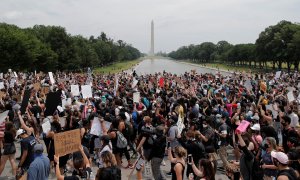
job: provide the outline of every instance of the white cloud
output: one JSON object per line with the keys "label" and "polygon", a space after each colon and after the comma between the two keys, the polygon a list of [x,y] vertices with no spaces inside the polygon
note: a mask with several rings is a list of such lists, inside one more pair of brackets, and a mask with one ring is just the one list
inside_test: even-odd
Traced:
{"label": "white cloud", "polygon": [[226,40],[234,44],[239,43],[255,42],[260,32],[264,30],[267,26],[275,24],[281,20],[285,19],[293,22],[300,22],[300,0],[189,0],[41,0],[12,0],[8,1],[0,1],[0,21],[15,24],[21,27],[25,27],[32,26],[36,24],[55,25],[59,25],[65,27],[69,34],[81,34],[88,38],[91,35],[97,36],[103,31],[116,40],[121,39],[131,44],[139,49],[143,52],[148,52],[150,47],[150,23],[153,18],[155,25],[155,50],[169,51],[174,50],[183,45],[195,44],[207,41],[216,42],[220,40]]}

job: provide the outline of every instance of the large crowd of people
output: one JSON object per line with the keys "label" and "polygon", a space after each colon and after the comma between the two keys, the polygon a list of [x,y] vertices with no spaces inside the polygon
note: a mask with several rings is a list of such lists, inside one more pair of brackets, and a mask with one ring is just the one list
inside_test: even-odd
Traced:
{"label": "large crowd of people", "polygon": [[[21,179],[25,177],[30,180],[39,180],[48,179],[51,173],[55,173],[57,179],[81,179],[116,180],[122,178],[122,168],[132,169],[131,176],[135,179],[143,179],[147,168],[152,172],[154,180],[162,180],[171,177],[175,180],[190,179],[214,180],[218,169],[223,169],[229,179],[236,180],[271,179],[292,180],[300,178],[299,122],[300,108],[300,73],[289,73],[281,72],[265,74],[256,74],[249,72],[233,73],[227,76],[220,73],[210,74],[198,74],[194,71],[180,75],[164,72],[153,74],[139,75],[135,71],[109,75],[95,75],[90,72],[84,74],[57,72],[50,78],[48,74],[38,73],[11,73],[1,74],[0,85],[0,139],[1,155],[0,176],[7,162],[10,162],[12,176]],[[76,129],[80,130],[81,143],[75,152],[62,155],[55,154],[54,135]],[[85,99],[82,93],[74,95],[70,85],[87,85],[91,86],[92,96]],[[101,125],[98,134],[91,133],[96,120]],[[161,166],[170,162],[170,170],[166,174],[161,170]],[[20,157],[15,157],[18,142],[20,146]],[[43,126],[48,121],[51,126],[47,132]],[[97,170],[93,172],[95,165]]]}

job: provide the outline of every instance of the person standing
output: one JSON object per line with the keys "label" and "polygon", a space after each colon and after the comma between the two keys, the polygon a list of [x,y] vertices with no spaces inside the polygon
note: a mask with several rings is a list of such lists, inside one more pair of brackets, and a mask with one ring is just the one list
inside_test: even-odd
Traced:
{"label": "person standing", "polygon": [[277,178],[275,179],[280,180],[285,180],[287,179],[292,180],[296,180],[297,178],[295,171],[292,168],[288,167],[288,161],[289,161],[288,157],[285,153],[281,152],[277,152],[273,151],[272,153],[271,151],[271,156],[273,159],[274,164],[277,168],[278,166],[279,173],[278,171]]}
{"label": "person standing", "polygon": [[30,165],[33,161],[34,159],[33,148],[36,143],[36,141],[34,137],[33,136],[29,136],[25,130],[24,129],[20,129],[17,131],[16,138],[20,137],[22,139],[21,142],[21,152],[22,152],[20,161],[18,166],[16,178],[17,179],[21,178],[28,169]]}
{"label": "person standing", "polygon": [[0,175],[1,175],[4,169],[5,165],[8,159],[10,161],[12,169],[12,172],[14,176],[16,175],[16,171],[15,156],[16,150],[14,142],[14,138],[16,134],[16,131],[12,122],[6,122],[5,125],[4,140],[3,142],[4,150],[3,154],[1,158],[0,171]]}
{"label": "person standing", "polygon": [[34,154],[35,158],[33,162],[30,165],[27,174],[27,179],[30,180],[47,180],[49,176],[50,170],[50,162],[49,158],[44,155],[43,154],[44,149],[42,144],[36,144],[34,147]]}

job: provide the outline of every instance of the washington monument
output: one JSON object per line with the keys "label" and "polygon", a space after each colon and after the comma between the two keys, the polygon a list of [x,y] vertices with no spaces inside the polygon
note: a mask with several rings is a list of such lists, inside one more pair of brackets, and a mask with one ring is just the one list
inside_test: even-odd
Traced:
{"label": "washington monument", "polygon": [[150,54],[148,55],[153,56],[154,56],[154,23],[152,19],[151,24],[151,43]]}

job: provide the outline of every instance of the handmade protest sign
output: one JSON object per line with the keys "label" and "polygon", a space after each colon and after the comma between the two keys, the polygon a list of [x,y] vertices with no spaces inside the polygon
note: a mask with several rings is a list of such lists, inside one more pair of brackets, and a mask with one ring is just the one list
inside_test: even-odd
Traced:
{"label": "handmade protest sign", "polygon": [[82,87],[81,85],[81,90],[83,98],[89,98],[93,97],[92,94],[92,92],[91,85],[83,85]]}
{"label": "handmade protest sign", "polygon": [[54,81],[53,73],[51,72],[49,72],[49,76],[51,84],[55,84],[55,79]]}
{"label": "handmade protest sign", "polygon": [[54,135],[54,139],[55,155],[59,155],[61,156],[78,151],[79,146],[81,145],[80,130],[81,129],[77,129],[73,130],[67,131],[61,133],[57,133]]}
{"label": "handmade protest sign", "polygon": [[0,82],[0,89],[4,89],[5,88],[4,83],[5,82]]}
{"label": "handmade protest sign", "polygon": [[180,135],[183,130],[185,126],[184,125],[181,117],[179,115],[177,123],[178,130],[178,132]]}
{"label": "handmade protest sign", "polygon": [[65,106],[69,106],[73,103],[72,102],[71,98],[66,98],[68,99],[62,99],[62,108],[64,109],[67,107]]}
{"label": "handmade protest sign", "polygon": [[164,86],[164,78],[162,76],[159,80],[159,85],[162,89]]}
{"label": "handmade protest sign", "polygon": [[33,87],[35,91],[39,91],[41,87],[40,83],[36,83],[32,85],[34,86]]}
{"label": "handmade protest sign", "polygon": [[[94,117],[91,127],[90,135],[91,134],[98,136],[103,134],[103,130],[102,128],[98,117]],[[107,121],[105,121],[103,122],[107,130],[108,129],[109,129],[111,125],[111,123]]]}
{"label": "handmade protest sign", "polygon": [[251,123],[245,120],[242,120],[242,121],[238,127],[237,126],[236,132],[241,133],[245,132],[247,128],[250,124]]}
{"label": "handmade protest sign", "polygon": [[43,132],[47,134],[51,129],[51,125],[49,120],[44,123],[42,125]]}
{"label": "handmade protest sign", "polygon": [[135,88],[136,84],[137,86],[138,80],[136,80],[135,78],[133,79],[132,88]]}
{"label": "handmade protest sign", "polygon": [[6,111],[0,114],[0,124],[6,120],[4,119],[8,116],[9,110]]}
{"label": "handmade protest sign", "polygon": [[28,105],[28,104],[30,97],[31,91],[29,90],[25,90],[21,106],[20,110],[22,115],[24,114]]}
{"label": "handmade protest sign", "polygon": [[264,92],[266,92],[267,88],[267,86],[265,82],[261,82],[260,85],[260,90]]}
{"label": "handmade protest sign", "polygon": [[16,72],[14,70],[13,74],[14,72],[14,77],[17,78],[18,78],[18,76]]}
{"label": "handmade protest sign", "polygon": [[48,94],[46,98],[46,105],[45,116],[50,116],[48,115],[52,116],[55,111],[56,111],[57,107],[61,102],[61,92],[57,91],[59,92],[52,92],[48,93]]}
{"label": "handmade protest sign", "polygon": [[291,102],[295,100],[295,98],[292,91],[291,91],[287,93],[287,95],[289,102]]}
{"label": "handmade protest sign", "polygon": [[281,71],[277,71],[275,75],[275,79],[279,79],[281,74]]}
{"label": "handmade protest sign", "polygon": [[134,93],[133,94],[133,102],[138,102],[136,103],[140,102],[140,92],[136,92]]}
{"label": "handmade protest sign", "polygon": [[71,92],[73,96],[80,96],[79,85],[71,85]]}

